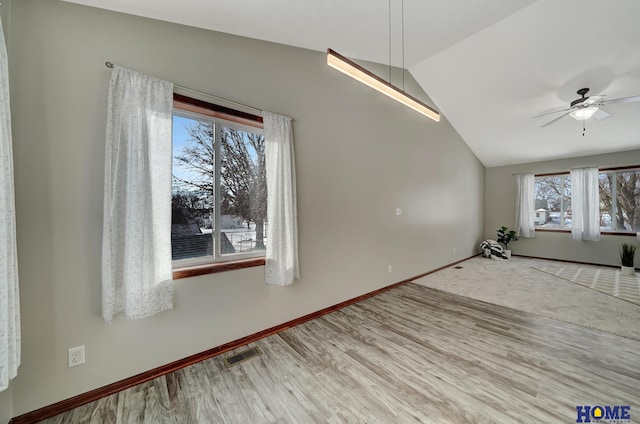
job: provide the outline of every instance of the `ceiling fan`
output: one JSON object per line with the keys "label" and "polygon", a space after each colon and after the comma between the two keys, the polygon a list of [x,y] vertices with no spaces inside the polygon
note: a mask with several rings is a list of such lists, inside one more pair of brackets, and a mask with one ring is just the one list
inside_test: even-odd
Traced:
{"label": "ceiling fan", "polygon": [[584,121],[593,117],[599,120],[608,117],[610,114],[599,108],[602,106],[619,103],[623,103],[636,102],[640,101],[640,95],[622,98],[607,100],[604,99],[605,95],[591,96],[585,96],[589,92],[589,88],[580,88],[577,92],[581,97],[571,102],[569,108],[559,110],[545,113],[532,117],[536,118],[553,114],[564,112],[559,116],[543,124],[542,127],[548,126],[554,123],[568,115],[579,121]]}

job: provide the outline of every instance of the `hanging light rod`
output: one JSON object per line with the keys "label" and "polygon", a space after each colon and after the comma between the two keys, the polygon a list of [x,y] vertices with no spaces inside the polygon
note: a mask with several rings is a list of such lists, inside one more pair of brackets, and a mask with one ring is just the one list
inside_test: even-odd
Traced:
{"label": "hanging light rod", "polygon": [[327,65],[378,91],[383,94],[424,115],[432,119],[437,122],[441,120],[439,112],[384,80],[352,61],[329,48],[327,51]]}

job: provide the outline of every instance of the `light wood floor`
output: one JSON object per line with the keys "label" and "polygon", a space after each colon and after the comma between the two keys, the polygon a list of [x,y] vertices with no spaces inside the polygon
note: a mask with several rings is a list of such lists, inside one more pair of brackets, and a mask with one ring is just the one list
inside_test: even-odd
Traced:
{"label": "light wood floor", "polygon": [[377,296],[254,343],[262,350],[262,355],[230,368],[225,367],[222,357],[213,358],[46,421],[52,423],[432,423],[576,423],[576,405],[631,405],[631,419],[640,420],[640,341],[588,329],[412,284],[407,284]]}

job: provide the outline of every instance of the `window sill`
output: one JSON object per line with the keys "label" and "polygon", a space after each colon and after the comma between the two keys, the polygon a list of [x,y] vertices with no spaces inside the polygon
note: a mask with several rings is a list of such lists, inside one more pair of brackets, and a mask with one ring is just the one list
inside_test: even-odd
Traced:
{"label": "window sill", "polygon": [[173,271],[173,280],[174,280],[196,276],[228,271],[264,265],[266,260],[265,257],[255,258],[207,264],[195,266],[176,268]]}
{"label": "window sill", "polygon": [[[631,236],[635,237],[637,233],[631,232],[609,231],[605,231],[601,230],[601,234],[606,235],[627,236]],[[561,229],[535,228],[536,233],[537,232],[551,232],[566,233],[570,233],[572,229]]]}
{"label": "window sill", "polygon": [[630,236],[636,237],[636,233],[634,232],[629,232],[611,231],[601,231],[601,234],[610,235]]}

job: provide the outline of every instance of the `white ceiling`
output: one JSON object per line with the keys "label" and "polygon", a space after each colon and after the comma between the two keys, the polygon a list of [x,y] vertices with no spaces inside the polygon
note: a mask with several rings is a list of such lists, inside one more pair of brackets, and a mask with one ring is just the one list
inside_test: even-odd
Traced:
{"label": "white ceiling", "polygon": [[[640,148],[640,102],[602,107],[612,116],[600,121],[593,119],[586,122],[586,134],[582,137],[582,124],[568,116],[548,127],[539,127],[556,116],[532,119],[534,115],[562,108],[579,96],[574,92],[583,87],[591,88],[590,95],[605,94],[608,99],[640,95],[640,0],[404,0],[404,65],[485,166],[496,166]],[[330,47],[349,57],[388,64],[390,47],[393,65],[402,67],[402,0],[391,0],[391,47],[389,43],[389,0],[334,0],[312,1],[288,0],[65,0],[72,2],[320,51]]]}

